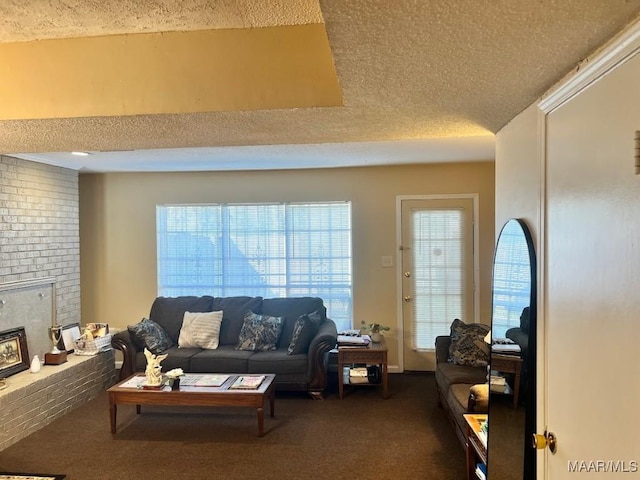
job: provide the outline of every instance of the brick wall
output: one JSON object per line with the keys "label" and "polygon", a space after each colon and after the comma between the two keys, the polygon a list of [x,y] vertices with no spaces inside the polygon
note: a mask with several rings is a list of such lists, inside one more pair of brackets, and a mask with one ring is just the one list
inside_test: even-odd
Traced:
{"label": "brick wall", "polygon": [[[77,322],[81,323],[80,296],[79,207],[78,173],[72,170],[0,155],[0,284],[45,278],[54,278],[56,297],[55,305],[57,324]],[[45,366],[36,374],[26,371],[8,377],[9,386],[0,392],[0,451],[96,396],[114,383],[116,378],[114,351],[88,357],[70,355],[67,363],[57,366]],[[9,314],[8,307],[3,315],[0,311],[0,331],[10,328],[24,325],[24,320]],[[43,333],[50,324],[50,315],[44,315],[41,323]]]}
{"label": "brick wall", "polygon": [[[80,282],[78,173],[72,170],[0,155],[0,283],[47,277],[55,277],[57,324],[80,322]],[[0,317],[0,330],[16,326],[3,323],[7,320]]]}
{"label": "brick wall", "polygon": [[[0,392],[0,451],[50,423],[55,419],[82,405],[115,383],[116,373],[114,362],[114,350],[92,356],[70,355],[68,362],[57,366],[43,366],[40,372],[34,374],[28,370],[14,375],[8,378],[8,387]],[[105,429],[109,428],[108,417],[105,413]]]}

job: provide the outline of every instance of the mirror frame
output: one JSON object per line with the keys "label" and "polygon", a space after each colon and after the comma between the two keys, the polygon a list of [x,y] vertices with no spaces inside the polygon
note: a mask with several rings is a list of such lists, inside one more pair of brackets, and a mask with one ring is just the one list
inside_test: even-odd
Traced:
{"label": "mirror frame", "polygon": [[[529,258],[530,283],[529,315],[530,313],[527,349],[527,356],[525,360],[526,376],[527,382],[524,391],[525,418],[524,427],[524,445],[522,475],[522,480],[536,480],[536,457],[531,440],[536,428],[536,406],[537,398],[536,394],[537,358],[537,262],[534,244],[530,231],[523,219],[511,218],[504,223],[497,240],[494,255],[492,274],[492,297],[491,324],[493,328],[494,302],[495,261],[503,231],[508,225],[516,223],[521,230],[525,240]],[[491,477],[490,455],[491,449],[491,428],[489,428],[488,453],[488,473]],[[491,414],[490,399],[489,406],[489,420]]]}

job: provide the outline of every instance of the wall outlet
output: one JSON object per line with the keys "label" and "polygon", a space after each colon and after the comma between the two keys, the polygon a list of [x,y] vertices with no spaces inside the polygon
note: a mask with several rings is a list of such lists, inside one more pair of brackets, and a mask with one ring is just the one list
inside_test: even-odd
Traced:
{"label": "wall outlet", "polygon": [[385,268],[388,268],[393,266],[393,257],[391,256],[382,256],[381,259],[381,266]]}

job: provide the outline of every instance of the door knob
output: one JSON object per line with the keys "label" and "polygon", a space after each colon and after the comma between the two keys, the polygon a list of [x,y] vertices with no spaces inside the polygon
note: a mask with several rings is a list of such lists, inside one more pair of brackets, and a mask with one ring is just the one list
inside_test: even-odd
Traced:
{"label": "door knob", "polygon": [[411,273],[408,271],[403,273],[406,278],[410,278],[411,277]]}
{"label": "door knob", "polygon": [[557,450],[557,439],[555,435],[551,432],[545,431],[543,435],[533,433],[533,447],[536,449],[543,449],[548,446],[552,454],[555,454]]}
{"label": "door knob", "polygon": [[411,300],[411,296],[405,296],[404,299],[405,302],[410,302]]}

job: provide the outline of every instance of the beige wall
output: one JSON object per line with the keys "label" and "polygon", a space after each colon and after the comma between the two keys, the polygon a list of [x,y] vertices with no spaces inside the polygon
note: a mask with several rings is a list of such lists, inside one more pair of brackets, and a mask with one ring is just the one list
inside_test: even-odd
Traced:
{"label": "beige wall", "polygon": [[538,108],[533,104],[514,119],[496,135],[495,194],[496,199],[495,216],[496,240],[503,225],[511,218],[519,218],[524,220],[530,229],[536,248],[538,244],[539,226],[540,165],[538,147]]}
{"label": "beige wall", "polygon": [[[84,321],[106,322],[121,329],[149,314],[150,306],[157,293],[156,262],[155,205],[163,203],[201,203],[348,200],[352,201],[353,243],[354,320],[357,324],[362,319],[378,319],[393,326],[397,324],[397,299],[395,269],[380,267],[380,256],[396,254],[396,196],[403,195],[478,193],[480,212],[480,278],[481,320],[489,322],[491,270],[494,240],[494,162],[480,163],[281,171],[132,174],[80,174],[82,312]],[[398,364],[397,329],[386,334],[390,345],[390,365]]]}

